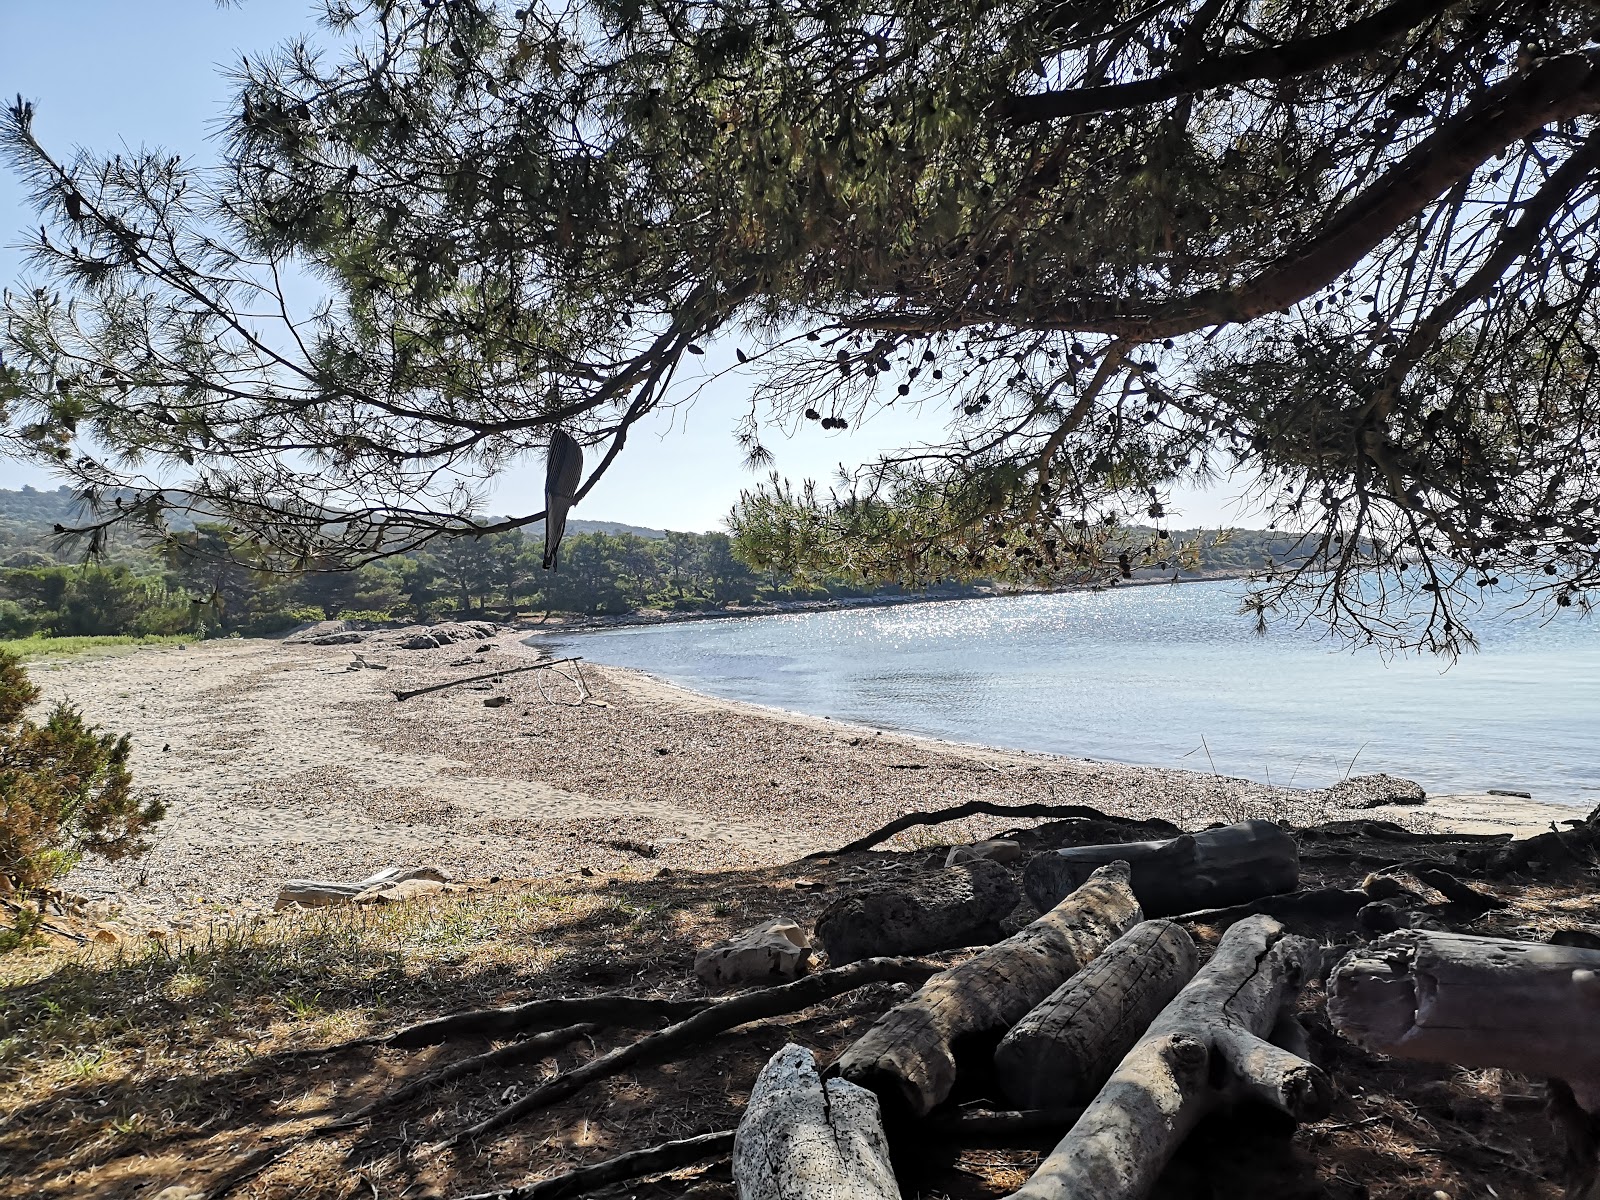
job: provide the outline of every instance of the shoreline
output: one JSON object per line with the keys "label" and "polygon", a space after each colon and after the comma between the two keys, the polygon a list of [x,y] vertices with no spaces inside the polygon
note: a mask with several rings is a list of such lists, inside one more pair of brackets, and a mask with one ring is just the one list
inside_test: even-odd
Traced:
{"label": "shoreline", "polygon": [[[404,651],[393,641],[319,647],[268,640],[229,639],[34,667],[46,699],[76,702],[94,724],[134,736],[134,780],[170,805],[149,856],[117,863],[88,860],[63,881],[64,889],[120,911],[129,928],[174,927],[271,910],[279,885],[291,878],[359,879],[390,865],[436,865],[458,879],[653,875],[660,871],[721,872],[774,866],[834,848],[907,812],[937,810],[972,800],[1084,804],[1118,816],[1161,817],[1187,830],[1259,816],[1305,826],[1333,820],[1386,820],[1419,829],[1530,834],[1582,813],[1566,807],[1489,797],[1436,797],[1420,808],[1348,809],[1325,797],[1223,776],[957,743],[712,697],[630,669],[585,665],[592,701],[552,672],[524,672],[397,702],[392,692],[523,665],[534,651],[512,631],[477,644]],[[983,817],[901,835],[899,849],[981,839],[1026,822]],[[355,669],[354,652],[387,670]]]}

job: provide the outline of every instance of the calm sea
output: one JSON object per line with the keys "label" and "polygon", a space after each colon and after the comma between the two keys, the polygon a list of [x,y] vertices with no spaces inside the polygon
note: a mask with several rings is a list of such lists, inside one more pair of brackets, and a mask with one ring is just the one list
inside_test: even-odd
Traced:
{"label": "calm sea", "polygon": [[1308,633],[1280,627],[1261,637],[1237,611],[1242,584],[1223,582],[708,621],[577,634],[560,639],[561,650],[593,661],[642,669],[701,692],[881,727],[968,742],[1135,763],[1183,767],[1302,787],[1323,786],[1347,774],[1386,771],[1415,779],[1434,794],[1512,788],[1545,800],[1594,805],[1600,795],[1600,624],[1564,612],[1555,620],[1484,618],[1475,625],[1483,647],[1450,665],[1432,657],[1384,658],[1375,652],[1342,650]]}

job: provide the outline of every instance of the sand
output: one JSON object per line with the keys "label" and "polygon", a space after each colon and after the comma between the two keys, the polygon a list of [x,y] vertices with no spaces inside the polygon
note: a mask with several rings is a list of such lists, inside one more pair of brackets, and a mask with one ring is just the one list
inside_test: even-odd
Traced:
{"label": "sand", "polygon": [[[907,811],[936,809],[975,798],[1091,804],[1108,812],[1160,816],[1187,827],[1260,815],[1304,823],[1362,814],[1444,831],[1533,833],[1582,814],[1567,806],[1498,797],[1433,797],[1423,809],[1335,810],[1322,795],[1207,774],[959,745],[701,696],[635,671],[583,666],[590,702],[573,683],[540,670],[397,702],[391,691],[533,662],[520,634],[503,633],[478,652],[472,644],[413,652],[386,645],[320,647],[275,640],[226,640],[33,665],[47,701],[68,700],[99,725],[133,735],[135,779],[170,805],[149,855],[122,863],[85,862],[64,882],[66,890],[121,907],[124,922],[182,927],[214,912],[271,908],[281,881],[299,877],[355,879],[392,864],[433,864],[459,877],[535,877],[587,868],[599,873],[652,873],[663,867],[704,870],[777,863],[838,845]],[[927,843],[966,840],[1007,827],[1001,819],[981,818],[904,836]],[[389,670],[348,670],[353,649]]]}

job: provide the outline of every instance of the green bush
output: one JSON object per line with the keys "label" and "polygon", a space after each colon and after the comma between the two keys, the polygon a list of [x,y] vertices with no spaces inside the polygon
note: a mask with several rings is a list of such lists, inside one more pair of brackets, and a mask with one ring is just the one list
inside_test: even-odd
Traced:
{"label": "green bush", "polygon": [[12,600],[0,599],[0,639],[26,637],[38,628],[38,622],[27,613],[20,604]]}
{"label": "green bush", "polygon": [[42,888],[71,869],[86,854],[114,860],[146,851],[148,829],[165,814],[162,804],[135,793],[127,764],[131,746],[128,736],[105,733],[85,724],[78,711],[58,703],[41,724],[27,720],[24,713],[39,695],[15,655],[0,650],[0,875],[24,895]]}

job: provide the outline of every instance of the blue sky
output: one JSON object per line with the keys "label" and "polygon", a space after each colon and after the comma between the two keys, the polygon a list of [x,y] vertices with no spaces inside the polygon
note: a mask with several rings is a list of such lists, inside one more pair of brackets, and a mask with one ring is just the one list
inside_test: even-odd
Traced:
{"label": "blue sky", "polygon": [[[124,147],[159,146],[197,162],[216,157],[212,138],[229,97],[221,71],[243,54],[258,53],[314,26],[311,8],[299,0],[247,0],[221,8],[211,0],[0,0],[0,96],[22,95],[37,104],[36,128],[43,143],[64,155],[74,145],[114,152]],[[731,431],[746,408],[752,376],[733,375],[709,383],[691,405],[656,415],[631,432],[627,449],[575,515],[660,527],[699,530],[717,528],[742,489],[759,479],[746,470]],[[841,463],[854,466],[884,450],[939,439],[941,430],[937,415],[890,410],[846,432],[824,431],[806,422],[794,437],[768,436],[778,470],[790,478],[830,481]],[[14,179],[0,169],[0,283],[15,283],[21,270],[17,243],[34,224]],[[1186,492],[1174,498],[1178,525],[1263,525],[1233,502],[1241,488],[1225,486],[1210,492]],[[492,486],[487,505],[494,512],[536,511],[542,504],[542,462],[532,458],[503,474]],[[0,487],[54,487],[57,482],[45,472],[0,458]],[[724,347],[689,365],[689,380],[729,360]]]}

